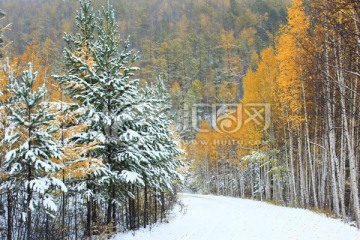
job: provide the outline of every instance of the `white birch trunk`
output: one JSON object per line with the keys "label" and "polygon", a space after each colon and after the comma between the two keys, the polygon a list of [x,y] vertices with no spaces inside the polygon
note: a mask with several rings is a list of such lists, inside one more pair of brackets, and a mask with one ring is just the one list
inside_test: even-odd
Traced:
{"label": "white birch trunk", "polygon": [[354,142],[351,136],[348,125],[348,121],[346,109],[345,89],[346,85],[344,78],[343,71],[343,65],[341,51],[341,43],[340,38],[337,40],[339,51],[338,62],[339,66],[337,67],[338,79],[338,83],[340,91],[340,98],[343,124],[344,128],[344,134],[345,134],[348,151],[349,164],[350,170],[350,183],[353,200],[353,210],[356,221],[358,227],[360,227],[360,211],[358,187],[357,179],[356,162],[354,149],[353,142]]}
{"label": "white birch trunk", "polygon": [[331,185],[333,194],[332,195],[333,204],[333,208],[337,216],[340,216],[339,201],[337,184],[336,177],[336,164],[338,160],[336,153],[336,140],[332,108],[330,101],[331,97],[330,80],[329,57],[328,35],[326,32],[325,41],[325,58],[326,64],[325,62],[326,74],[325,78],[326,84],[326,95],[327,99],[326,104],[328,126],[329,136],[328,140],[329,140],[331,171]]}

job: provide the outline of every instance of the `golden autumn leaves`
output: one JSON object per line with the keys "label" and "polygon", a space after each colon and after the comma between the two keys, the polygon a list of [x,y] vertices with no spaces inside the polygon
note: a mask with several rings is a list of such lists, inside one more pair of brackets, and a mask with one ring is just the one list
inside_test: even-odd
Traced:
{"label": "golden autumn leaves", "polygon": [[[272,141],[271,132],[277,130],[273,127],[279,124],[290,124],[294,128],[299,124],[303,123],[305,117],[300,113],[303,105],[302,96],[302,82],[301,78],[303,70],[302,66],[305,60],[300,57],[305,54],[301,44],[306,44],[306,36],[309,25],[309,17],[306,16],[301,1],[296,0],[292,8],[289,9],[289,20],[288,24],[282,27],[280,35],[275,39],[275,47],[269,47],[262,51],[260,55],[252,54],[251,59],[257,67],[255,71],[250,67],[243,80],[244,88],[244,97],[238,106],[244,106],[241,110],[241,119],[234,113],[228,117],[226,114],[218,115],[216,119],[216,124],[219,124],[221,119],[237,119],[231,123],[228,121],[227,132],[215,131],[220,127],[205,121],[201,122],[201,128],[208,130],[197,134],[194,142],[189,146],[190,152],[195,160],[195,164],[200,164],[206,160],[214,164],[223,159],[228,159],[235,165],[239,164],[240,159],[257,149],[268,149]],[[231,39],[225,37],[228,35],[222,35],[222,39],[227,47],[231,49]],[[223,102],[228,103],[226,96],[231,96],[230,92],[223,89]],[[246,106],[252,105],[259,105],[252,109]],[[243,127],[233,131],[240,123]],[[266,105],[270,110],[265,114]],[[271,125],[267,119],[264,118],[271,118]],[[263,128],[267,125],[266,129]]]}

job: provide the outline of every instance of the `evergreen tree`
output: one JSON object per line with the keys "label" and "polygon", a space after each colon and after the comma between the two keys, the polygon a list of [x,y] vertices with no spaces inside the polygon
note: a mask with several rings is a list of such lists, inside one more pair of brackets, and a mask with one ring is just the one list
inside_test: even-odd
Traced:
{"label": "evergreen tree", "polygon": [[[69,46],[64,50],[65,61],[68,68],[68,74],[60,76],[54,76],[63,87],[68,95],[80,102],[80,107],[87,110],[86,118],[89,126],[87,133],[81,133],[82,140],[77,140],[85,143],[86,139],[98,142],[91,154],[93,157],[102,160],[106,169],[101,181],[103,188],[99,190],[103,198],[107,200],[107,223],[115,222],[116,216],[116,206],[124,204],[128,198],[132,199],[134,195],[132,192],[135,187],[145,186],[148,181],[148,186],[160,189],[160,184],[165,189],[171,189],[171,181],[176,174],[176,167],[180,164],[171,161],[179,154],[175,144],[171,139],[169,128],[170,124],[166,119],[164,108],[160,107],[159,103],[164,103],[165,99],[158,96],[154,90],[147,90],[143,93],[139,92],[138,80],[133,79],[134,71],[139,69],[133,66],[138,57],[129,48],[130,44],[128,40],[122,42],[118,34],[114,11],[111,6],[100,11],[96,22],[89,2],[83,2],[77,17],[79,33],[74,36],[68,35],[64,36]],[[95,37],[94,31],[98,32]]]}
{"label": "evergreen tree", "polygon": [[10,151],[6,154],[3,167],[6,171],[6,175],[5,179],[1,184],[1,189],[14,192],[12,193],[20,192],[25,200],[25,204],[23,216],[27,223],[27,239],[32,239],[32,212],[36,209],[44,209],[46,213],[50,214],[58,209],[52,193],[57,189],[64,191],[68,190],[61,180],[54,177],[54,174],[63,167],[57,163],[62,156],[62,150],[56,143],[52,141],[52,135],[56,130],[50,124],[55,119],[55,115],[48,112],[49,105],[43,102],[46,92],[44,86],[38,89],[33,89],[33,85],[36,79],[36,73],[33,73],[31,64],[28,71],[24,71],[21,78],[17,79],[10,73],[10,84],[8,88],[12,95],[10,101],[7,105],[8,115],[10,126],[6,131],[6,135],[3,140],[9,147]]}
{"label": "evergreen tree", "polygon": [[162,80],[158,77],[156,85],[144,90],[142,102],[148,103],[149,107],[145,115],[147,116],[147,121],[144,128],[147,135],[147,144],[149,147],[150,152],[145,152],[145,157],[149,156],[151,167],[146,170],[145,174],[150,174],[144,180],[154,177],[153,182],[151,187],[160,191],[168,190],[172,190],[172,182],[176,180],[181,180],[182,176],[177,171],[182,165],[181,161],[177,160],[178,156],[185,153],[179,149],[178,143],[174,141],[172,133],[170,129],[173,125],[173,121],[169,117],[170,106],[169,103],[169,97],[164,87]]}
{"label": "evergreen tree", "polygon": [[[103,65],[103,58],[98,63],[95,58],[99,53],[102,50],[94,36],[95,29],[99,31],[90,1],[80,2],[81,6],[76,17],[76,26],[79,31],[76,35],[71,35],[65,34],[64,39],[68,45],[64,50],[65,63],[67,67],[68,74],[64,76],[53,76],[57,79],[67,95],[80,102],[77,109],[86,111],[79,120],[79,124],[86,124],[88,127],[86,131],[75,135],[71,140],[74,144],[87,145],[91,144],[93,146],[78,157],[84,159],[90,159],[87,174],[86,182],[80,182],[77,188],[87,199],[87,213],[86,234],[90,236],[95,229],[92,229],[93,223],[97,221],[96,216],[96,204],[105,200],[103,193],[99,190],[103,187],[103,182],[109,174],[109,167],[104,165],[105,161],[107,148],[103,123],[106,115],[103,111],[109,97],[98,95],[104,93],[108,94],[108,88],[104,89],[107,79],[104,72],[104,68],[109,67]],[[113,72],[120,69],[112,69]],[[105,51],[109,50],[106,46]]]}

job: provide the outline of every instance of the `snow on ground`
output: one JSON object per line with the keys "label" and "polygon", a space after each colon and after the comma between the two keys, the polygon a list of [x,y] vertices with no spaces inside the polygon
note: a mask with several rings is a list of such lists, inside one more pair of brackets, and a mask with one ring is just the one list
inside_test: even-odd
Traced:
{"label": "snow on ground", "polygon": [[151,229],[144,229],[115,236],[112,240],[313,240],[317,239],[326,240],[360,240],[360,231],[336,219],[332,219],[312,212],[307,210],[282,207],[256,201],[235,198],[203,195],[185,194],[180,194],[181,201],[185,204],[186,208],[181,214],[178,207],[175,211],[176,217],[168,223],[159,224]]}

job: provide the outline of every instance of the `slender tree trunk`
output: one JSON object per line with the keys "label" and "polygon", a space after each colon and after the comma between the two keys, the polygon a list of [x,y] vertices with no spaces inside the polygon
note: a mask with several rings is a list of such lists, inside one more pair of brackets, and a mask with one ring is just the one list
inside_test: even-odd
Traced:
{"label": "slender tree trunk", "polygon": [[32,196],[32,190],[30,186],[30,182],[32,178],[32,169],[30,165],[29,164],[28,177],[28,183],[29,181],[27,188],[27,240],[31,240],[32,239],[31,236],[32,218],[31,206]]}
{"label": "slender tree trunk", "polygon": [[339,194],[340,200],[341,214],[344,219],[346,216],[345,196],[345,183],[346,173],[345,169],[346,153],[345,141],[344,132],[344,128],[342,127],[341,135],[340,140],[340,161],[338,173],[339,175]]}
{"label": "slender tree trunk", "polygon": [[8,213],[7,226],[8,224],[7,233],[7,240],[12,240],[13,220],[13,197],[11,192],[9,191],[7,194],[8,209]]}
{"label": "slender tree trunk", "polygon": [[49,217],[47,214],[46,218],[45,229],[45,233],[46,239],[50,239],[50,232],[49,221]]}
{"label": "slender tree trunk", "polygon": [[161,222],[162,222],[164,217],[165,211],[165,198],[163,190],[161,193]]}
{"label": "slender tree trunk", "polygon": [[311,152],[310,140],[309,131],[308,120],[307,107],[305,91],[304,85],[302,82],[302,87],[304,106],[305,125],[306,143],[308,156],[310,168],[311,181],[311,185],[313,194],[313,199],[314,205],[317,209],[318,208],[318,204],[316,188],[315,172],[314,167],[313,160]]}
{"label": "slender tree trunk", "polygon": [[115,232],[116,232],[117,228],[116,213],[116,204],[114,201],[112,208],[112,216],[113,226],[112,231]]}
{"label": "slender tree trunk", "polygon": [[92,233],[92,207],[93,209],[92,204],[92,198],[90,197],[88,198],[87,199],[87,207],[86,224],[86,229],[85,234],[86,236],[90,236],[91,239]]}
{"label": "slender tree trunk", "polygon": [[328,154],[327,154],[329,149],[328,146],[328,142],[329,142],[326,135],[324,133],[323,140],[323,145],[327,146],[323,149],[322,150],[322,160],[323,158],[321,169],[322,170],[321,174],[320,193],[320,198],[321,208],[324,209],[325,207],[326,198],[325,194],[326,186],[326,182],[328,171]]}
{"label": "slender tree trunk", "polygon": [[140,195],[139,188],[138,186],[136,191],[137,207],[137,229],[141,228],[140,227],[140,214],[141,216],[140,207]]}
{"label": "slender tree trunk", "polygon": [[298,135],[297,139],[298,145],[298,160],[300,176],[300,202],[301,206],[305,206],[306,193],[305,192],[305,177],[303,165],[302,152],[302,145],[300,131],[298,127]]}
{"label": "slender tree trunk", "polygon": [[108,199],[107,208],[107,218],[106,223],[109,225],[111,223],[112,215],[112,205],[113,207],[112,202],[112,200],[110,199]]}
{"label": "slender tree trunk", "polygon": [[293,154],[293,133],[290,126],[288,126],[289,130],[289,147],[290,165],[291,183],[291,190],[292,200],[295,205],[297,205],[297,194],[296,190],[295,173],[294,163]]}
{"label": "slender tree trunk", "polygon": [[[62,194],[62,222],[61,231],[62,239],[65,239],[65,234],[66,230],[65,225],[66,204],[66,195],[64,191]],[[63,148],[64,146],[64,124],[62,121],[61,126],[61,144]],[[62,178],[63,183],[65,183],[65,163],[63,160]],[[63,110],[62,101],[61,104],[61,113]],[[61,100],[62,98],[62,93],[61,95]]]}
{"label": "slender tree trunk", "polygon": [[267,199],[271,199],[271,185],[270,174],[269,172],[270,168],[269,164],[266,164],[264,167],[264,173],[265,177],[264,175],[265,183],[265,198]]}
{"label": "slender tree trunk", "polygon": [[[64,192],[63,191],[62,198],[62,216],[61,231],[62,239],[65,239],[66,230],[65,223],[66,201],[66,197]],[[65,183],[65,181],[62,182]]]}
{"label": "slender tree trunk", "polygon": [[326,88],[326,106],[327,114],[326,112],[327,117],[329,136],[328,140],[329,140],[330,155],[331,161],[330,160],[331,166],[331,184],[333,195],[332,193],[333,204],[333,208],[335,212],[338,217],[340,216],[339,200],[338,193],[338,188],[336,179],[336,165],[338,162],[338,158],[336,152],[336,141],[334,121],[334,116],[331,104],[331,96],[330,79],[329,58],[329,54],[328,35],[326,32],[325,37],[325,68],[326,74],[325,78],[326,84],[325,82]]}
{"label": "slender tree trunk", "polygon": [[[293,195],[291,190],[292,188],[292,177],[290,173],[291,173],[291,170],[289,166],[289,156],[288,152],[289,152],[286,129],[286,125],[284,125],[282,129],[283,129],[283,134],[285,153],[285,157],[286,169],[287,175],[286,173],[287,179],[283,182],[287,182],[286,188],[284,189],[285,193],[285,199],[287,205],[289,201],[293,201]],[[284,111],[283,109],[282,114],[283,119],[285,119],[285,116]]]}
{"label": "slender tree trunk", "polygon": [[338,61],[339,66],[337,67],[338,81],[340,92],[340,98],[342,114],[343,128],[346,139],[347,146],[348,150],[349,165],[350,169],[350,183],[353,200],[353,209],[357,225],[360,229],[360,208],[359,201],[358,184],[357,179],[356,162],[353,143],[354,142],[351,136],[348,125],[348,121],[346,109],[345,89],[346,85],[344,78],[343,71],[343,66],[340,45],[341,47],[340,37],[338,43],[339,52]]}
{"label": "slender tree trunk", "polygon": [[145,229],[148,223],[148,194],[147,183],[145,180],[144,195],[144,212],[143,217],[144,215],[143,225]]}
{"label": "slender tree trunk", "polygon": [[[27,179],[28,183],[27,190],[27,240],[31,240],[31,235],[32,217],[31,207],[32,195],[32,190],[30,184],[31,179],[32,181],[32,168],[31,163],[28,163],[28,174]],[[28,112],[28,121],[31,121],[31,110],[29,107]],[[31,128],[29,128],[28,131],[28,136],[29,140],[31,139]],[[32,146],[31,142],[30,140],[28,148],[30,152],[32,148]]]}
{"label": "slender tree trunk", "polygon": [[78,231],[77,216],[77,198],[76,194],[74,194],[75,210],[75,220],[74,218],[75,224],[75,240],[79,239],[78,238]]}

